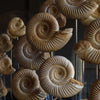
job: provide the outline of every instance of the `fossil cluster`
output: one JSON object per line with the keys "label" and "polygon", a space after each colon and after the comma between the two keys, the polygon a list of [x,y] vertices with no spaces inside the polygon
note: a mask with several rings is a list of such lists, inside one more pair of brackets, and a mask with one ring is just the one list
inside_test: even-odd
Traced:
{"label": "fossil cluster", "polygon": [[[25,25],[22,19],[18,17],[15,17],[10,20],[5,34],[0,34],[0,74],[4,75],[8,75],[13,73],[15,71],[14,66],[12,68],[12,60],[7,54],[7,52],[10,52],[13,48],[13,56],[19,64],[19,68],[14,74],[11,81],[11,86],[13,94],[17,99],[18,100],[44,100],[47,94],[47,93],[55,97],[60,98],[66,98],[71,97],[77,94],[82,90],[84,86],[83,83],[79,82],[79,81],[74,79],[75,73],[73,64],[66,58],[62,56],[56,56],[50,57],[50,52],[56,51],[64,47],[70,40],[73,34],[73,28],[66,28],[66,26],[67,18],[78,19],[85,25],[87,26],[87,28],[84,35],[84,39],[80,41],[74,46],[74,50],[77,56],[81,59],[87,62],[94,64],[100,64],[100,17],[99,19],[100,11],[100,2],[97,0],[46,0],[42,5],[40,8],[39,13],[30,18],[27,24],[28,25]],[[92,87],[90,95],[89,100],[99,100],[100,94],[100,82],[96,80],[96,82]],[[4,85],[4,84],[1,78],[0,81],[0,95],[1,97],[6,95],[8,91],[8,90]],[[16,40],[16,43],[13,44],[12,40]]]}

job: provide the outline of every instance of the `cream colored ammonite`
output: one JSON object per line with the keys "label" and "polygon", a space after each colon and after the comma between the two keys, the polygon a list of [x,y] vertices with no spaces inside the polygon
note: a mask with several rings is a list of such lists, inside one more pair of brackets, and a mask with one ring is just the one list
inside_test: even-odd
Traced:
{"label": "cream colored ammonite", "polygon": [[15,70],[12,66],[12,62],[10,58],[6,55],[4,55],[4,56],[0,58],[0,73],[6,75],[8,75],[14,72]]}
{"label": "cream colored ammonite", "polygon": [[14,48],[14,56],[16,59],[20,64],[21,65],[25,68],[34,69],[34,70],[38,70],[39,68],[45,60],[45,56],[44,58],[45,53],[38,50],[29,44],[28,40],[27,40],[26,36],[24,36],[20,38],[17,42]]}
{"label": "cream colored ammonite", "polygon": [[83,40],[79,41],[74,47],[74,50],[77,56],[79,56],[79,57],[87,62],[95,64],[100,64],[100,50],[97,49],[92,46],[90,42],[85,40]]}
{"label": "cream colored ammonite", "polygon": [[39,71],[39,77],[40,83],[42,87],[45,91],[51,95],[55,96],[56,97],[64,98],[66,97],[70,97],[76,94],[83,88],[83,84],[81,83],[82,84],[78,84],[81,82],[76,81],[73,79],[72,79],[74,76],[74,68],[71,62],[64,57],[60,56],[54,56],[56,57],[52,57],[46,60],[40,68]]}
{"label": "cream colored ammonite", "polygon": [[0,97],[5,96],[7,95],[8,91],[6,87],[5,87],[2,79],[0,77]]}
{"label": "cream colored ammonite", "polygon": [[100,100],[100,79],[99,79],[95,81],[92,85],[90,90],[89,99],[87,100]]}
{"label": "cream colored ammonite", "polygon": [[58,22],[60,27],[64,27],[66,24],[66,18],[59,10],[56,4],[55,0],[46,0],[42,5],[40,8],[40,12],[50,13],[51,14],[56,18]]}
{"label": "cream colored ammonite", "polygon": [[12,49],[13,45],[11,41],[10,40],[9,36],[6,34],[0,34],[0,55],[2,55],[7,52],[8,52]]}
{"label": "cream colored ammonite", "polygon": [[93,21],[88,27],[85,33],[85,37],[84,38],[89,41],[94,48],[100,51],[100,19],[96,19],[98,20]]}
{"label": "cream colored ammonite", "polygon": [[56,0],[58,6],[61,11],[66,17],[75,18],[82,19],[87,17],[91,15],[98,7],[98,6],[94,1],[82,0]]}
{"label": "cream colored ammonite", "polygon": [[45,96],[46,96],[43,92],[43,90],[41,90],[37,74],[35,73],[36,72],[29,69],[23,69],[21,70],[20,70],[14,74],[13,79],[12,77],[12,82],[11,87],[12,85],[12,91],[15,97],[19,100],[44,100]]}
{"label": "cream colored ammonite", "polygon": [[37,14],[31,18],[27,25],[27,27],[26,31],[29,42],[38,49],[42,51],[48,51],[46,52],[55,51],[62,48],[62,47],[66,45],[66,44],[69,40],[71,38],[73,29],[71,28],[66,29],[62,31],[59,31],[59,26],[57,21],[51,14],[45,13],[41,13]]}
{"label": "cream colored ammonite", "polygon": [[7,32],[10,37],[14,39],[20,36],[22,36],[26,34],[26,25],[25,27],[24,23],[21,18],[17,17],[15,17],[11,19],[8,25]]}

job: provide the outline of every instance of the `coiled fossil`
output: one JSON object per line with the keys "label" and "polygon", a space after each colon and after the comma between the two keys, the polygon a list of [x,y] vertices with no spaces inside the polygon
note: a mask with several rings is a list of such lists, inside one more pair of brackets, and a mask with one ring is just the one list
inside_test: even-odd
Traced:
{"label": "coiled fossil", "polygon": [[46,98],[46,93],[44,91],[40,86],[37,74],[35,73],[36,72],[29,69],[22,69],[24,70],[20,70],[14,74],[12,81],[12,85],[11,83],[13,93],[15,97],[19,100],[44,100],[45,96]]}
{"label": "coiled fossil", "polygon": [[0,73],[6,75],[8,75],[14,72],[15,70],[12,66],[12,62],[10,58],[6,55],[4,55],[4,56],[0,58]]}
{"label": "coiled fossil", "polygon": [[42,51],[50,52],[51,51],[55,51],[62,48],[70,39],[71,38],[73,29],[71,28],[66,29],[62,31],[59,31],[59,26],[57,20],[51,15],[47,13],[40,13],[38,14],[37,14],[31,18],[32,19],[28,22],[27,27],[27,36],[30,43],[38,49]]}
{"label": "coiled fossil", "polygon": [[9,36],[6,34],[0,34],[0,55],[2,55],[7,52],[8,52],[12,49],[13,45],[11,41],[10,40]]}
{"label": "coiled fossil", "polygon": [[21,18],[17,17],[15,17],[11,19],[8,25],[7,32],[7,33],[10,37],[14,39],[20,36],[22,36],[26,34],[26,25],[25,27],[24,23]]}
{"label": "coiled fossil", "polygon": [[56,18],[58,22],[60,27],[64,27],[66,24],[66,18],[59,10],[56,4],[55,0],[46,0],[42,5],[40,8],[40,12],[50,13],[51,14]]}
{"label": "coiled fossil", "polygon": [[98,6],[94,1],[82,0],[56,0],[58,6],[61,11],[66,17],[75,18],[82,19],[87,17],[91,15],[98,7]]}
{"label": "coiled fossil", "polygon": [[40,83],[42,87],[45,91],[51,95],[55,96],[56,97],[63,98],[70,97],[75,95],[80,91],[82,90],[83,86],[83,84],[73,79],[74,75],[74,70],[73,66],[70,61],[65,58],[61,56],[54,56],[56,57],[52,57],[46,60],[44,64],[40,67],[39,72],[39,77]]}
{"label": "coiled fossil", "polygon": [[45,53],[38,50],[29,44],[28,40],[27,40],[26,36],[22,37],[17,41],[17,42],[14,48],[14,56],[21,65],[25,68],[34,69],[34,70],[38,70],[39,68],[45,60],[45,56],[44,58],[45,54]]}

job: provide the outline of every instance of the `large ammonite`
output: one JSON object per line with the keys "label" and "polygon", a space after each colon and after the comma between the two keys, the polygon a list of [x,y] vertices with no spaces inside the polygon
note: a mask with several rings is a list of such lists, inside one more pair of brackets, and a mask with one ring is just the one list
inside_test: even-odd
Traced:
{"label": "large ammonite", "polygon": [[8,25],[7,32],[7,33],[10,37],[14,39],[15,38],[20,37],[18,36],[22,36],[26,34],[26,25],[25,27],[24,23],[21,18],[17,17],[15,17],[11,19]]}
{"label": "large ammonite", "polygon": [[40,67],[39,72],[39,77],[40,83],[42,87],[45,91],[51,95],[55,96],[56,97],[63,98],[70,97],[76,94],[83,88],[83,84],[71,78],[75,77],[74,76],[74,68],[71,62],[64,57],[60,56],[55,56],[53,57],[52,57],[46,60],[44,64]]}
{"label": "large ammonite", "polygon": [[15,73],[12,79],[12,85],[11,83],[13,93],[15,97],[19,100],[44,100],[44,99],[46,95],[45,93],[40,86],[37,74],[35,73],[36,72],[29,69],[22,69],[24,70],[19,70],[19,71]]}
{"label": "large ammonite", "polygon": [[100,100],[100,79],[99,79],[95,81],[92,85],[90,90],[89,99],[87,100]]}
{"label": "large ammonite", "polygon": [[0,55],[5,54],[3,53],[8,52],[12,49],[13,45],[11,41],[10,40],[9,36],[5,34],[0,34]]}
{"label": "large ammonite", "polygon": [[79,41],[74,47],[74,50],[77,56],[79,56],[79,57],[87,62],[95,64],[100,64],[100,50],[97,49],[92,46],[90,42],[85,40],[83,40]]}
{"label": "large ammonite", "polygon": [[66,18],[59,10],[56,4],[55,0],[46,0],[43,4],[40,9],[40,12],[50,13],[51,14],[56,18],[58,22],[60,27],[64,27],[66,24]]}
{"label": "large ammonite", "polygon": [[42,51],[55,51],[62,48],[69,40],[71,38],[73,29],[71,28],[66,29],[63,31],[59,31],[59,26],[57,21],[51,14],[45,13],[40,13],[38,14],[37,14],[33,17],[31,19],[28,23],[27,28],[27,36],[30,43],[38,49]]}
{"label": "large ammonite", "polygon": [[14,72],[15,70],[12,66],[12,62],[10,58],[6,55],[4,55],[4,56],[0,58],[0,73],[6,75],[8,75]]}
{"label": "large ammonite", "polygon": [[45,53],[38,50],[29,44],[28,40],[27,40],[26,36],[22,37],[21,37],[16,44],[14,48],[14,56],[19,63],[24,67],[26,68],[38,70],[41,65],[45,60],[44,53],[45,55]]}
{"label": "large ammonite", "polygon": [[98,20],[93,21],[88,27],[85,33],[85,39],[89,41],[94,48],[100,51],[100,19],[96,19]]}
{"label": "large ammonite", "polygon": [[75,18],[81,19],[86,18],[86,17],[91,15],[98,7],[98,6],[94,1],[82,0],[56,0],[58,6],[61,11],[66,17]]}
{"label": "large ammonite", "polygon": [[5,96],[7,95],[8,91],[6,87],[5,87],[2,79],[0,77],[0,97]]}

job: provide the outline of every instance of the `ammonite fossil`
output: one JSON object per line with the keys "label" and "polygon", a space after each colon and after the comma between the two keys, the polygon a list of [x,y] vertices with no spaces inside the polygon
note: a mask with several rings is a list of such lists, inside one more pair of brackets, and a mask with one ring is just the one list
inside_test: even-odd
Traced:
{"label": "ammonite fossil", "polygon": [[39,77],[40,83],[42,87],[45,91],[51,95],[53,95],[53,96],[61,98],[61,97],[65,98],[66,97],[70,97],[76,94],[83,88],[83,84],[79,82],[75,81],[77,80],[72,79],[74,76],[74,68],[71,62],[64,57],[60,56],[54,56],[56,57],[52,57],[46,60],[40,68],[39,71]]}
{"label": "ammonite fossil", "polygon": [[79,57],[87,62],[95,64],[100,64],[100,50],[97,49],[92,46],[90,42],[85,40],[83,40],[79,41],[74,47],[74,50],[77,56],[79,56]]}
{"label": "ammonite fossil", "polygon": [[38,49],[42,51],[48,51],[46,52],[55,51],[62,48],[69,40],[71,38],[73,29],[71,28],[66,29],[63,31],[59,31],[59,26],[57,20],[51,15],[47,13],[41,13],[37,14],[31,18],[32,19],[28,22],[27,29],[27,36],[30,43]]}
{"label": "ammonite fossil", "polygon": [[35,73],[36,72],[29,69],[22,69],[24,70],[19,70],[19,71],[15,73],[12,79],[12,85],[11,83],[13,93],[15,97],[19,100],[44,100],[44,99],[46,95],[45,93],[40,86],[37,74]]}
{"label": "ammonite fossil", "polygon": [[5,87],[2,79],[0,77],[0,97],[5,96],[7,95],[8,91],[6,87]]}
{"label": "ammonite fossil", "polygon": [[6,34],[0,34],[0,55],[1,55],[11,50],[13,46],[12,42],[10,40],[9,36]]}
{"label": "ammonite fossil", "polygon": [[14,39],[15,38],[20,37],[18,36],[22,36],[26,34],[26,25],[25,27],[24,23],[21,18],[17,17],[15,17],[11,19],[8,25],[7,32],[10,37]]}
{"label": "ammonite fossil", "polygon": [[[83,24],[88,26],[91,22],[99,18],[100,18],[100,1],[98,0],[97,1],[97,3],[99,6],[90,16],[81,20],[81,21]],[[95,1],[97,0],[93,0]]]}
{"label": "ammonite fossil", "polygon": [[85,18],[91,15],[98,7],[98,6],[94,1],[82,0],[56,0],[58,6],[62,13],[67,17],[81,19]]}
{"label": "ammonite fossil", "polygon": [[51,14],[56,18],[58,22],[60,27],[64,27],[66,24],[66,18],[59,10],[56,4],[55,0],[46,0],[42,5],[40,8],[40,12],[50,13]]}
{"label": "ammonite fossil", "polygon": [[84,38],[89,41],[94,48],[98,50],[99,50],[100,53],[100,19],[96,19],[98,20],[93,21],[88,27],[85,33],[85,37]]}
{"label": "ammonite fossil", "polygon": [[12,66],[12,62],[10,58],[6,55],[4,55],[4,56],[0,58],[0,73],[6,75],[8,75],[14,72],[15,70]]}
{"label": "ammonite fossil", "polygon": [[25,68],[33,69],[38,70],[39,68],[45,60],[45,59],[47,56],[45,58],[45,53],[38,50],[29,44],[28,40],[27,40],[26,36],[22,37],[21,37],[16,44],[14,48],[14,56],[19,63]]}
{"label": "ammonite fossil", "polygon": [[90,90],[89,99],[87,100],[100,100],[100,79],[99,79],[95,81],[92,85]]}

